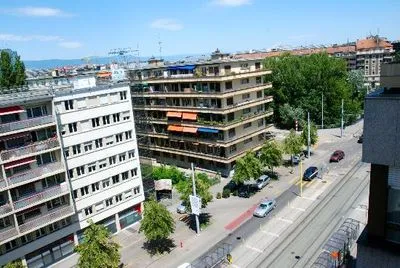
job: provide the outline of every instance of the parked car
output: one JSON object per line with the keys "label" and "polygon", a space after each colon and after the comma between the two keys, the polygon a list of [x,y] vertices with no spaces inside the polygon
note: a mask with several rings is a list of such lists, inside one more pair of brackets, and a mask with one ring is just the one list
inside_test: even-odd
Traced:
{"label": "parked car", "polygon": [[223,188],[223,190],[228,189],[229,189],[232,194],[235,190],[238,190],[239,186],[232,180],[230,180]]}
{"label": "parked car", "polygon": [[264,217],[271,211],[276,207],[276,202],[274,199],[270,200],[269,199],[265,199],[259,204],[255,210],[254,209],[253,215],[257,217]]}
{"label": "parked car", "polygon": [[363,133],[359,138],[357,142],[359,143],[363,143]]}
{"label": "parked car", "polygon": [[269,182],[272,179],[267,175],[261,175],[257,180],[255,184],[255,187],[259,190],[260,190],[266,186]]}
{"label": "parked car", "polygon": [[185,214],[187,213],[187,209],[184,202],[183,202],[179,205],[178,205],[177,209],[177,213],[181,214]]}
{"label": "parked car", "polygon": [[316,177],[318,176],[318,168],[314,166],[310,166],[312,167],[307,168],[304,173],[303,176],[303,180],[306,181],[310,181]]}
{"label": "parked car", "polygon": [[252,189],[251,185],[245,184],[243,185],[241,185],[238,190],[238,196],[240,197],[249,198],[253,192]]}
{"label": "parked car", "polygon": [[302,152],[299,154],[293,155],[291,160],[292,162],[292,164],[296,165],[300,163],[300,161],[304,160],[305,159],[305,155],[304,152]]}
{"label": "parked car", "polygon": [[344,153],[342,150],[337,150],[331,155],[330,160],[330,162],[338,162],[343,159],[344,159],[345,154]]}

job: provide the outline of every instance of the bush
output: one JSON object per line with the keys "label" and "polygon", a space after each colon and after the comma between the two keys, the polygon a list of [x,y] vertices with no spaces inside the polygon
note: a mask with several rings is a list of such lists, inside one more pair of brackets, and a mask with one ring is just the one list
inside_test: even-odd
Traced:
{"label": "bush", "polygon": [[217,199],[221,199],[222,197],[222,196],[221,192],[218,192],[216,196]]}
{"label": "bush", "polygon": [[237,189],[232,192],[233,196],[238,196],[238,190]]}
{"label": "bush", "polygon": [[158,167],[154,167],[152,170],[152,178],[155,180],[167,179],[171,179],[174,185],[185,179],[185,174],[177,169],[176,167],[172,166],[167,166],[163,165]]}
{"label": "bush", "polygon": [[228,189],[224,189],[222,193],[222,197],[225,198],[229,198],[231,193],[232,192]]}

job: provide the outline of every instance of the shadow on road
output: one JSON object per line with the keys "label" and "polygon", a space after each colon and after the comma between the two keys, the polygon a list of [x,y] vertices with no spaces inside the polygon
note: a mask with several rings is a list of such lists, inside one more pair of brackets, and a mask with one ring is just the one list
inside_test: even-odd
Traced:
{"label": "shadow on road", "polygon": [[[196,231],[196,223],[194,215],[186,215],[180,220],[185,223],[191,230]],[[210,224],[211,216],[212,218],[211,214],[207,213],[201,213],[199,216],[199,222],[201,227],[206,226]]]}
{"label": "shadow on road", "polygon": [[161,239],[149,241],[144,242],[143,246],[141,247],[144,249],[152,256],[160,254],[160,255],[166,253],[170,253],[176,246],[173,240],[168,238],[164,239]]}

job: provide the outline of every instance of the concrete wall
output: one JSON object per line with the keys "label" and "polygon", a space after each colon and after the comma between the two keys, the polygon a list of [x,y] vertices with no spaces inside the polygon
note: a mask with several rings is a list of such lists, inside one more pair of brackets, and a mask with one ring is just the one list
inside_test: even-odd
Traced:
{"label": "concrete wall", "polygon": [[400,88],[400,63],[398,64],[383,64],[381,67],[381,80],[380,82],[383,87],[394,88]]}

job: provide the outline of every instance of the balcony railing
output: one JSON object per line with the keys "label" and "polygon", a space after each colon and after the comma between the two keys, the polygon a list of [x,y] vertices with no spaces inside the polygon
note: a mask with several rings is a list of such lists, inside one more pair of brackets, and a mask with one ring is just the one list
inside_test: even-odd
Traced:
{"label": "balcony railing", "polygon": [[0,207],[0,215],[8,213],[12,211],[12,208],[10,204],[8,203],[6,204],[5,204],[1,206]]}
{"label": "balcony railing", "polygon": [[63,169],[63,166],[61,162],[54,162],[44,165],[43,165],[28,171],[29,172],[19,173],[14,175],[8,178],[9,184],[13,185],[36,178],[42,176],[46,174],[53,173],[62,169]]}
{"label": "balcony railing", "polygon": [[51,187],[40,192],[35,193],[30,196],[21,199],[13,202],[13,203],[15,210],[16,210],[32,205],[43,202],[45,200],[68,192],[68,189],[67,184],[61,184],[63,185],[59,185]]}
{"label": "balcony railing", "polygon": [[17,235],[18,233],[15,227],[13,227],[4,231],[0,230],[0,241],[4,241],[13,237]]}
{"label": "balcony railing", "polygon": [[50,149],[55,148],[60,146],[59,141],[55,138],[50,138],[50,139],[32,144],[18,148],[1,152],[1,159],[4,161],[10,160],[14,158],[18,158],[24,156],[42,151],[45,151]]}
{"label": "balcony railing", "polygon": [[20,225],[19,226],[20,231],[21,233],[25,233],[49,224],[56,221],[61,219],[73,213],[74,211],[72,206],[68,205],[54,210],[50,212],[35,218]]}
{"label": "balcony railing", "polygon": [[0,189],[5,188],[7,186],[5,180],[0,180]]}
{"label": "balcony railing", "polygon": [[47,124],[55,122],[54,121],[54,119],[52,115],[47,115],[49,116],[38,117],[26,120],[17,121],[3,124],[0,124],[0,133],[4,133],[33,127]]}

